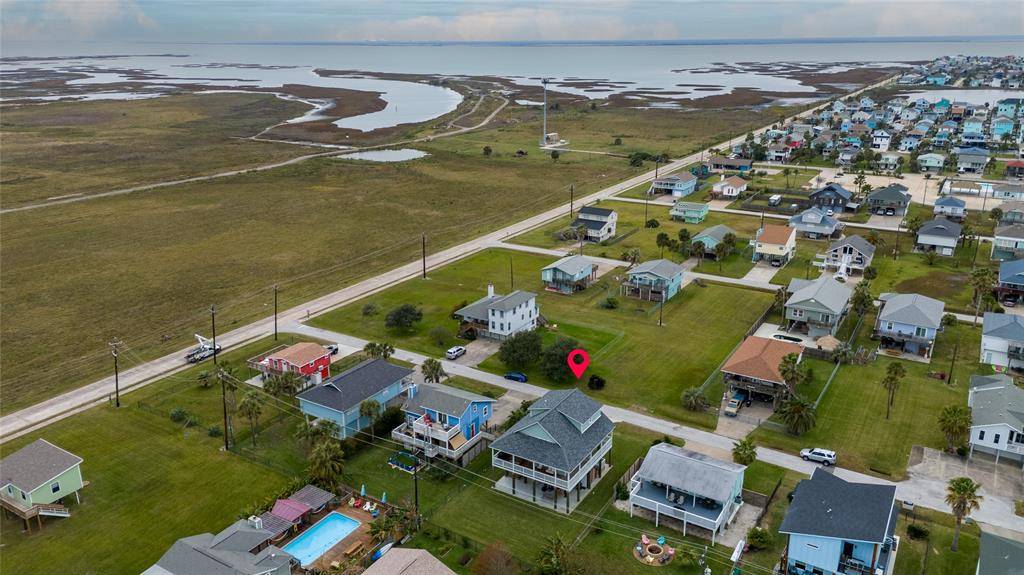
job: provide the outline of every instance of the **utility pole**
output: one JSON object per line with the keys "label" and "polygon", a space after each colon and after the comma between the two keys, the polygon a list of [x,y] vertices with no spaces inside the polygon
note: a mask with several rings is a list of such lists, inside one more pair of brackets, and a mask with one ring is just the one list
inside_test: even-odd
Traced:
{"label": "utility pole", "polygon": [[648,206],[649,198],[651,194],[650,190],[644,195],[644,223],[645,227],[648,220]]}
{"label": "utility pole", "polygon": [[421,249],[422,271],[422,278],[425,279],[427,278],[426,260],[426,243],[425,232],[421,236]]}
{"label": "utility pole", "polygon": [[274,340],[277,341],[278,337],[278,286],[274,284],[273,288],[274,304]]}
{"label": "utility pole", "polygon": [[954,345],[953,355],[952,356],[949,376],[947,380],[947,385],[952,385],[953,382],[954,370],[958,352],[959,342],[959,335]]}
{"label": "utility pole", "polygon": [[214,365],[217,365],[217,345],[216,341],[215,306],[211,304],[210,308],[211,320],[212,342],[213,352],[213,359]]}
{"label": "utility pole", "polygon": [[574,184],[570,184],[570,208],[569,215],[570,221],[573,217],[574,205]]}
{"label": "utility pole", "polygon": [[513,259],[511,255],[509,257],[510,286],[510,291],[514,291],[514,272]]}
{"label": "utility pole", "polygon": [[118,347],[124,344],[116,338],[112,339],[108,345],[110,346],[114,362],[115,390],[115,406],[119,408],[120,407],[119,394],[119,377],[118,354]]}
{"label": "utility pole", "polygon": [[228,415],[226,403],[226,375],[218,371],[217,375],[221,382],[222,392],[223,425],[224,448],[226,452],[229,450],[229,436]]}
{"label": "utility pole", "polygon": [[420,523],[419,501],[418,480],[418,471],[419,467],[418,465],[414,467],[413,478],[414,476],[414,494],[415,518],[415,525],[417,530],[419,529]]}

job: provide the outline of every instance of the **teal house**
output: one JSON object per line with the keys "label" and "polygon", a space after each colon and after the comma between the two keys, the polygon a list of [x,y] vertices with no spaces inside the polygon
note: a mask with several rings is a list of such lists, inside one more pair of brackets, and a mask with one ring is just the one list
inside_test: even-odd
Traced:
{"label": "teal house", "polygon": [[586,289],[591,283],[597,279],[598,265],[591,259],[581,255],[571,255],[560,259],[545,267],[541,271],[541,278],[546,290],[558,293],[569,294]]}
{"label": "teal house", "polygon": [[404,423],[392,431],[392,438],[412,450],[421,450],[429,457],[441,456],[460,465],[468,464],[485,446],[480,441],[493,412],[495,400],[473,393],[443,385],[425,383],[419,386],[415,396],[408,398],[402,407],[405,417]]}
{"label": "teal house", "polygon": [[700,242],[704,247],[705,254],[714,254],[716,246],[724,241],[725,236],[729,234],[736,236],[736,232],[732,229],[725,225],[721,224],[706,228],[691,238],[691,245]]}
{"label": "teal house", "polygon": [[671,218],[675,220],[681,220],[687,223],[699,223],[703,221],[709,212],[709,206],[705,203],[677,200],[669,212]]}
{"label": "teal house", "polygon": [[38,439],[0,461],[0,502],[4,509],[24,520],[27,530],[31,531],[30,519],[35,518],[37,525],[42,526],[42,516],[69,517],[71,512],[63,505],[67,498],[73,497],[76,503],[80,501],[79,491],[87,484],[83,479],[80,467],[83,459],[43,439]]}
{"label": "teal house", "polygon": [[673,297],[681,288],[684,269],[681,265],[665,259],[658,259],[641,263],[627,271],[627,279],[622,283],[620,291],[623,295],[649,301],[664,302]]}
{"label": "teal house", "polygon": [[992,121],[991,126],[991,133],[993,138],[997,139],[1001,139],[1004,134],[1013,134],[1014,122],[1013,117],[999,116]]}
{"label": "teal house", "polygon": [[371,419],[360,415],[360,406],[366,401],[375,400],[382,410],[389,406],[401,406],[405,399],[416,394],[416,386],[412,378],[413,370],[392,364],[382,359],[369,359],[315,387],[306,390],[296,396],[301,410],[307,418],[331,420],[339,426],[341,440],[350,437],[371,425]]}

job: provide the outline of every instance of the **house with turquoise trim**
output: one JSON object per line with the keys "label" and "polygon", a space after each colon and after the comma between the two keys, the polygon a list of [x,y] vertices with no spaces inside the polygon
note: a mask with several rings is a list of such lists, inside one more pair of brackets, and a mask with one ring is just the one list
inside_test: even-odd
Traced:
{"label": "house with turquoise trim", "polygon": [[726,235],[731,234],[738,236],[734,230],[723,224],[719,224],[704,229],[691,238],[691,245],[700,242],[704,247],[705,254],[714,256],[716,246],[724,241]]}
{"label": "house with turquoise trim", "polygon": [[672,298],[681,289],[684,267],[664,258],[645,262],[635,266],[626,272],[627,278],[622,284],[620,290],[622,295],[643,300],[663,302]]}
{"label": "house with turquoise trim", "polygon": [[696,176],[688,172],[680,172],[680,173],[658,178],[653,181],[649,189],[648,194],[652,195],[659,194],[669,194],[675,197],[683,197],[689,195],[695,191],[698,180]]}
{"label": "house with turquoise trim", "polygon": [[1015,120],[1011,117],[1005,116],[1000,116],[991,121],[991,134],[993,138],[998,140],[1002,138],[1003,135],[1013,133]]}
{"label": "house with turquoise trim", "polygon": [[674,220],[681,220],[687,223],[699,223],[703,221],[709,212],[709,207],[707,203],[693,202],[689,202],[681,200],[677,200],[669,212],[670,218]]}
{"label": "house with turquoise trim", "polygon": [[429,457],[441,456],[461,466],[469,463],[484,447],[480,443],[493,412],[495,399],[444,385],[425,383],[419,386],[415,395],[406,399],[402,407],[405,418],[404,422],[392,431],[392,438],[411,450],[422,451]]}
{"label": "house with turquoise trim", "polygon": [[1017,113],[1018,107],[1024,106],[1024,99],[1016,98],[1008,98],[999,101],[997,104],[996,113],[1000,116],[1014,117]]}
{"label": "house with turquoise trim", "polygon": [[962,131],[965,133],[982,133],[984,130],[984,118],[973,117],[964,120],[962,124]]}
{"label": "house with turquoise trim", "polygon": [[43,516],[56,517],[70,517],[70,512],[64,504],[67,499],[73,497],[76,503],[80,502],[79,491],[88,484],[83,480],[80,467],[83,459],[45,440],[40,438],[0,461],[0,504],[6,510],[24,520],[26,528],[31,533],[31,518],[41,529]]}
{"label": "house with turquoise trim", "polygon": [[569,294],[586,289],[592,282],[596,281],[598,273],[598,266],[596,262],[587,257],[580,255],[570,255],[562,258],[541,269],[541,279],[547,291],[565,294]]}
{"label": "house with turquoise trim", "polygon": [[381,412],[388,407],[402,405],[406,398],[416,395],[416,385],[413,380],[413,370],[390,363],[383,359],[369,359],[326,381],[297,395],[300,408],[307,418],[332,420],[340,429],[339,438],[344,439],[352,436],[371,425],[371,418],[360,415],[360,407],[365,401],[374,400],[380,407]]}
{"label": "house with turquoise trim", "polygon": [[892,572],[899,546],[899,537],[894,534],[899,513],[895,498],[896,485],[848,482],[818,467],[810,478],[799,482],[792,495],[792,502],[778,531],[788,539],[782,562],[788,575],[823,575],[846,574],[874,575],[880,573],[887,575]]}

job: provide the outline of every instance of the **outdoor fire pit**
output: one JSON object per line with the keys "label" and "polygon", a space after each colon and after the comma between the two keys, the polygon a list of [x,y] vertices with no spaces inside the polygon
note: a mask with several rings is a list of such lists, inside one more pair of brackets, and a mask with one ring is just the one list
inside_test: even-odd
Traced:
{"label": "outdoor fire pit", "polygon": [[662,566],[670,563],[673,558],[674,552],[670,552],[666,546],[651,541],[645,545],[641,543],[634,546],[633,551],[634,557],[639,561],[647,565],[656,566]]}

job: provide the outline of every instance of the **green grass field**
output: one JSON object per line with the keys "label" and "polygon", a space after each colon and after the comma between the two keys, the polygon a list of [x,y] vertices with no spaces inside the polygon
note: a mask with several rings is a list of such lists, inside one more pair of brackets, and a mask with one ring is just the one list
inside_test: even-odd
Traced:
{"label": "green grass field", "polygon": [[245,138],[256,134],[267,126],[303,114],[309,107],[301,103],[282,100],[270,95],[232,94],[182,95],[131,101],[58,102],[41,105],[6,108],[0,129],[4,151],[3,207],[7,208],[52,197],[99,192],[174,179],[180,179],[278,161],[316,152],[309,148],[285,144],[249,141]]}
{"label": "green grass field", "polygon": [[[681,391],[701,384],[736,345],[757,316],[770,304],[771,294],[718,285],[688,286],[665,307],[664,326],[658,326],[657,308],[648,303],[621,297],[619,309],[601,309],[597,305],[610,295],[618,296],[617,286],[610,277],[622,271],[612,271],[586,291],[569,297],[542,291],[539,270],[555,258],[505,250],[488,250],[432,272],[427,280],[414,279],[314,319],[311,324],[376,341],[390,341],[396,346],[439,356],[456,341],[457,322],[449,317],[452,311],[466,302],[473,302],[485,293],[487,282],[493,282],[498,293],[508,292],[510,259],[515,272],[515,288],[536,291],[541,312],[550,325],[544,330],[546,341],[562,334],[577,339],[592,355],[592,372],[608,378],[607,388],[591,393],[600,400],[707,427],[715,425],[713,415],[688,412],[681,407],[679,398]],[[383,326],[387,311],[404,303],[411,303],[421,308],[425,319],[409,332],[396,332]],[[494,355],[479,366],[486,370],[500,374],[508,370]],[[532,383],[554,387],[534,366],[525,370]],[[432,329],[440,326],[449,334],[439,345],[431,336]],[[377,315],[363,316],[363,305],[373,302],[380,311]],[[664,361],[664,357],[686,358],[684,362]]]}

